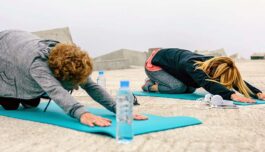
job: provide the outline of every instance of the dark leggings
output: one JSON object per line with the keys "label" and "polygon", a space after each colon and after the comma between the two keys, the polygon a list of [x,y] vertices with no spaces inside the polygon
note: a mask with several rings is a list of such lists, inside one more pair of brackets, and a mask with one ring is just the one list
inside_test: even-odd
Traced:
{"label": "dark leggings", "polygon": [[20,103],[24,106],[22,107],[29,108],[33,108],[38,106],[40,102],[40,98],[32,99],[27,100],[21,99],[12,98],[0,97],[0,105],[6,110],[17,110],[20,104]]}

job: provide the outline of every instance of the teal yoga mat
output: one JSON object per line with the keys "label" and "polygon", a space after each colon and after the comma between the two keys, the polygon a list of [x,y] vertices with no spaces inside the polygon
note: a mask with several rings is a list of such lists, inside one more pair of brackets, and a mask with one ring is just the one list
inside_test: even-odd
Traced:
{"label": "teal yoga mat", "polygon": [[[9,111],[5,110],[0,106],[0,115],[15,118],[26,120],[43,123],[50,124],[62,127],[84,132],[96,133],[108,135],[115,138],[116,132],[116,122],[114,114],[104,109],[89,108],[88,111],[94,114],[111,119],[113,124],[109,127],[90,127],[82,124],[77,120],[65,114],[62,109],[58,107],[55,103],[51,103],[47,111],[43,113],[46,103],[41,103],[39,107],[34,109],[24,109],[20,108],[19,110],[13,110]],[[169,117],[165,117],[152,115],[147,115],[150,119],[143,121],[133,121],[133,127],[134,135],[147,134],[145,133],[156,132],[171,129],[178,128],[195,125],[201,124],[202,122],[196,118],[184,116]]]}
{"label": "teal yoga mat", "polygon": [[[192,100],[196,100],[200,98],[203,98],[204,96],[203,94],[199,94],[195,92],[196,93],[188,94],[165,94],[157,93],[147,92],[139,91],[135,91],[132,93],[136,96],[149,96],[154,97],[171,98],[177,99]],[[256,103],[252,104],[248,103],[236,102],[234,102],[234,104],[242,106],[247,106],[259,104],[265,104],[265,101],[260,100],[256,100]]]}

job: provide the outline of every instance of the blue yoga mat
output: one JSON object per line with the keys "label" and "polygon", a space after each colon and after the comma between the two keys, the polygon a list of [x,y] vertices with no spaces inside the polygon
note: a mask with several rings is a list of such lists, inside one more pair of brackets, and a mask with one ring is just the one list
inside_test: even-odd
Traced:
{"label": "blue yoga mat", "polygon": [[[177,99],[192,100],[196,100],[200,98],[204,98],[204,95],[203,94],[199,94],[195,92],[196,93],[188,94],[167,94],[157,93],[147,92],[139,91],[135,91],[132,93],[136,96],[149,96],[154,97],[171,98]],[[235,105],[246,106],[254,105],[259,104],[265,104],[265,101],[260,100],[256,100],[256,103],[253,104],[251,103],[235,102],[234,100],[234,103]]]}
{"label": "blue yoga mat", "polygon": [[[41,103],[39,107],[34,109],[25,109],[21,108],[18,110],[13,110],[9,111],[5,110],[0,106],[0,115],[15,118],[26,120],[54,125],[79,131],[86,132],[104,134],[108,135],[115,138],[116,134],[116,124],[115,115],[107,110],[103,109],[89,108],[88,111],[92,113],[112,120],[112,125],[108,127],[90,127],[82,124],[77,120],[65,114],[62,109],[58,107],[55,103],[51,103],[47,111],[43,113],[46,103]],[[147,133],[177,128],[201,124],[202,122],[196,118],[184,116],[170,117],[166,117],[151,115],[147,115],[150,119],[143,121],[133,121],[133,129],[134,135],[146,134]]]}

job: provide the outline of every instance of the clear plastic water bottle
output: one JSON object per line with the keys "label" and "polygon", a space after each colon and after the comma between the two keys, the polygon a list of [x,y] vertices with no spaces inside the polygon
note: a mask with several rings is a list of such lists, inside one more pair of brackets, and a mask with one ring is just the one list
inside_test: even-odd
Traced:
{"label": "clear plastic water bottle", "polygon": [[116,138],[119,144],[120,143],[128,143],[132,141],[133,139],[133,130],[132,126],[133,118],[133,97],[131,91],[130,93],[129,85],[129,81],[121,81],[120,84],[120,88],[117,94],[116,99]]}
{"label": "clear plastic water bottle", "polygon": [[104,71],[99,71],[99,74],[97,78],[97,84],[104,88],[105,90],[106,88],[106,79],[104,73]]}

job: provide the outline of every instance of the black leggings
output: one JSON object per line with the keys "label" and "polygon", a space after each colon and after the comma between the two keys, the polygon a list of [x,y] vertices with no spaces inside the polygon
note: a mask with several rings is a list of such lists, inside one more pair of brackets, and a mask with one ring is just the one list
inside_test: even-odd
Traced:
{"label": "black leggings", "polygon": [[6,110],[17,110],[20,104],[20,103],[26,108],[33,108],[38,106],[40,102],[40,98],[26,100],[24,99],[8,98],[4,97],[0,97],[0,105]]}

